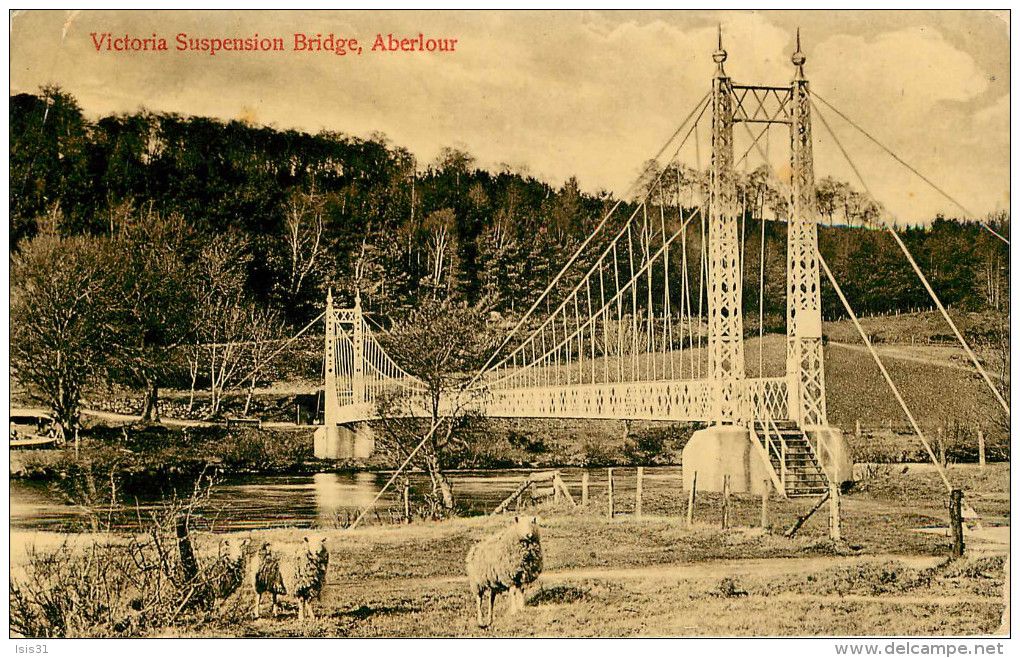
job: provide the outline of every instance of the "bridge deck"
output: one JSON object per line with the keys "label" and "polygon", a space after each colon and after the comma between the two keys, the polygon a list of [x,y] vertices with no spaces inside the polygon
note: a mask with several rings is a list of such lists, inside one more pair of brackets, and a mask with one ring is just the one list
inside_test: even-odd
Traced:
{"label": "bridge deck", "polygon": [[[605,383],[489,390],[479,392],[470,405],[487,416],[497,418],[560,418],[628,420],[707,421],[712,419],[712,380],[688,380]],[[751,378],[743,380],[743,400],[749,418],[788,419],[788,384],[786,378]],[[340,405],[339,423],[347,423],[378,419],[378,413],[372,402]],[[424,406],[409,398],[406,408],[406,415],[424,416]],[[451,409],[447,406],[444,413],[450,413]]]}

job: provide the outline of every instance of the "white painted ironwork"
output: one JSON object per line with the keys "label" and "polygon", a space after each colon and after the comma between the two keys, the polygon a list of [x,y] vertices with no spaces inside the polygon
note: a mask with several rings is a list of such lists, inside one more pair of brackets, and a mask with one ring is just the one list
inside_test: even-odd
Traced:
{"label": "white painted ironwork", "polygon": [[736,214],[736,188],[733,167],[733,94],[730,80],[723,67],[727,54],[722,48],[720,35],[719,49],[712,56],[717,65],[712,94],[713,111],[711,191],[711,216],[708,245],[709,372],[713,383],[713,420],[730,424],[742,421],[742,388],[739,383],[745,376],[744,365],[740,247]]}
{"label": "white painted ironwork", "polygon": [[[542,321],[535,320],[529,335],[504,342],[507,351],[497,363],[494,355],[467,393],[468,405],[492,417],[515,417],[695,421],[733,424],[766,423],[764,451],[786,452],[781,435],[777,445],[768,438],[767,422],[796,419],[802,426],[825,424],[825,405],[808,88],[802,72],[798,40],[797,75],[790,87],[755,87],[732,84],[722,67],[727,55],[720,46],[713,57],[717,65],[712,94],[712,169],[708,188],[709,216],[683,207],[678,179],[675,193],[663,191],[661,173],[614,236],[608,236],[600,252],[577,261],[591,264],[578,276],[563,279],[572,283],[557,304],[542,293],[549,312]],[[789,234],[787,376],[746,378],[744,361],[740,245],[737,227],[733,162],[733,122],[790,124],[793,199]],[[426,415],[427,386],[404,370],[388,356],[364,320],[359,294],[352,308],[334,309],[331,293],[327,298],[325,368],[327,425],[377,419],[380,400],[399,393],[407,415]],[[704,290],[693,291],[688,262],[708,276]],[[688,237],[702,245],[696,262],[687,258]],[[453,413],[452,401],[443,401],[440,413]],[[671,261],[670,248],[678,244],[683,252]],[[707,351],[708,371],[702,379],[702,357]],[[702,299],[708,302],[707,316],[701,316]],[[698,294],[697,313],[691,300],[694,291]],[[658,207],[648,208],[648,199],[657,199]],[[706,336],[708,350],[698,349]],[[689,227],[695,218],[702,226]]]}
{"label": "white painted ironwork", "polygon": [[822,330],[816,216],[809,87],[803,71],[805,57],[801,51],[798,30],[797,49],[792,59],[797,71],[792,86],[793,92],[791,134],[792,202],[788,233],[787,260],[787,372],[791,387],[791,412],[801,426],[826,425],[825,385],[822,346]]}

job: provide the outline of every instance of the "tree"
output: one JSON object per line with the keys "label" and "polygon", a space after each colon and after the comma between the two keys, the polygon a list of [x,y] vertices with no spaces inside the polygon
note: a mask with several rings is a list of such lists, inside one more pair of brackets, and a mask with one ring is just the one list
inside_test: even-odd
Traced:
{"label": "tree", "polygon": [[460,192],[461,176],[466,176],[475,163],[475,158],[469,153],[461,149],[454,147],[444,147],[436,158],[435,165],[438,170],[444,174],[453,173],[455,180],[456,191]]}
{"label": "tree", "polygon": [[246,310],[245,332],[248,345],[248,361],[251,368],[248,391],[243,412],[245,416],[249,414],[251,403],[259,376],[265,376],[268,364],[277,340],[282,334],[283,325],[279,316],[275,311],[249,304]]}
{"label": "tree", "polygon": [[56,203],[62,207],[68,224],[75,228],[84,227],[85,207],[94,201],[88,179],[86,152],[88,137],[88,125],[75,99],[57,86],[42,87],[40,96],[21,94],[10,98],[10,207],[12,230],[12,244],[22,237],[29,237],[34,234],[32,219],[41,215]]}
{"label": "tree", "polygon": [[26,387],[30,395],[48,406],[64,434],[78,427],[82,391],[105,369],[110,340],[102,248],[95,239],[82,237],[60,239],[46,236],[30,240],[11,260],[11,359],[15,378]]}
{"label": "tree", "polygon": [[291,308],[298,306],[308,278],[314,273],[325,248],[324,233],[325,228],[324,213],[327,199],[322,195],[316,195],[314,188],[309,192],[295,190],[290,193],[286,204],[282,245],[286,270],[285,299]]}
{"label": "tree", "polygon": [[234,384],[241,372],[244,356],[245,331],[247,324],[247,311],[244,293],[245,268],[250,258],[245,240],[230,233],[217,235],[202,249],[197,270],[197,299],[194,331],[198,343],[204,345],[208,361],[211,400],[210,417],[219,413],[225,389]]}
{"label": "tree", "polygon": [[121,225],[120,233],[110,242],[104,262],[112,270],[107,278],[111,285],[109,313],[115,318],[111,326],[112,342],[110,375],[131,387],[144,386],[145,394],[141,421],[159,422],[159,387],[178,369],[177,348],[186,343],[193,333],[194,292],[189,269],[195,257],[194,233],[189,223],[178,215],[163,217],[150,209]]}
{"label": "tree", "polygon": [[826,217],[830,226],[833,224],[833,217],[838,208],[844,207],[844,200],[849,191],[849,186],[844,182],[836,180],[829,176],[826,176],[819,180],[816,185],[815,191],[816,201],[818,212]]}
{"label": "tree", "polygon": [[457,262],[456,216],[451,209],[445,208],[429,214],[421,228],[421,237],[427,258],[428,270],[423,282],[436,294],[442,287],[448,291],[453,288],[452,281]]}
{"label": "tree", "polygon": [[443,471],[452,453],[465,447],[464,431],[475,416],[471,409],[474,399],[466,387],[491,347],[481,310],[429,298],[404,319],[396,324],[384,341],[384,347],[388,354],[409,373],[424,382],[425,390],[421,404],[404,394],[384,396],[379,403],[379,414],[382,421],[383,436],[379,446],[401,460],[411,453],[433,425],[436,429],[418,452],[414,462],[429,474],[432,486],[429,501],[433,508],[449,512],[455,503],[451,484]]}

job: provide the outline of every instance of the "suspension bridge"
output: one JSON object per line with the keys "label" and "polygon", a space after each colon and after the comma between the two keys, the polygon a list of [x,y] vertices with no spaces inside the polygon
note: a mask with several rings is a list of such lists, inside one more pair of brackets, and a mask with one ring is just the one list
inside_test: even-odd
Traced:
{"label": "suspension bridge", "polygon": [[[469,405],[489,417],[693,421],[711,424],[693,435],[683,452],[684,483],[697,470],[698,489],[720,491],[726,478],[732,491],[760,491],[770,487],[787,496],[814,495],[852,477],[852,464],[841,432],[827,424],[819,265],[828,272],[818,250],[811,120],[813,104],[798,32],[792,81],[778,86],[738,84],[727,75],[721,36],[713,58],[716,65],[711,91],[699,101],[655,160],[678,142],[672,160],[645,177],[635,209],[626,217],[616,215],[623,201],[613,206],[466,389],[442,399],[442,414]],[[740,162],[756,152],[776,177],[761,138],[777,125],[789,131],[789,179],[775,180],[787,196],[786,312],[785,371],[765,376],[760,357],[756,372],[745,363],[743,295],[745,241],[737,209],[735,130],[741,123],[750,143]],[[402,398],[405,414],[427,417],[428,385],[407,372],[388,355],[365,320],[359,296],[351,308],[337,308],[330,293],[325,312],[325,422],[315,436],[316,455],[323,458],[367,457],[373,448],[368,422],[379,417],[379,402],[388,395]],[[701,172],[697,132],[702,119],[710,120],[711,164],[707,180],[682,181],[687,172]],[[696,151],[697,167],[685,169],[677,164],[685,146]]]}

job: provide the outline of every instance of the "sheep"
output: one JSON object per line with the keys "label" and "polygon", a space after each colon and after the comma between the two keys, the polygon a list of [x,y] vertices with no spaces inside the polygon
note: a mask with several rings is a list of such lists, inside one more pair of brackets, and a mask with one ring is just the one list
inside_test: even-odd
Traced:
{"label": "sheep", "polygon": [[254,619],[258,619],[260,615],[260,609],[263,593],[270,593],[272,597],[271,611],[273,616],[277,616],[277,596],[287,592],[280,566],[280,557],[277,551],[273,549],[268,541],[263,541],[253,552],[247,565],[246,574],[246,582],[252,589],[255,596],[253,610]]}
{"label": "sheep", "polygon": [[239,540],[227,538],[220,541],[216,559],[209,567],[207,581],[209,594],[213,600],[229,598],[243,583],[249,558],[249,551],[250,539]]}
{"label": "sheep", "polygon": [[312,599],[320,600],[329,561],[329,553],[325,544],[325,536],[314,540],[306,535],[303,540],[298,550],[293,567],[293,574],[289,588],[298,600],[299,604],[299,621],[304,621],[306,613],[311,620],[315,618],[311,603]]}
{"label": "sheep", "polygon": [[[510,591],[510,615],[524,608],[524,589],[538,578],[543,568],[543,558],[536,517],[515,517],[514,523],[498,534],[482,539],[469,550],[466,560],[466,566],[470,589],[476,600],[477,622],[482,629],[492,624],[494,602],[497,593]],[[487,621],[482,618],[482,596],[488,592],[489,604]]]}

